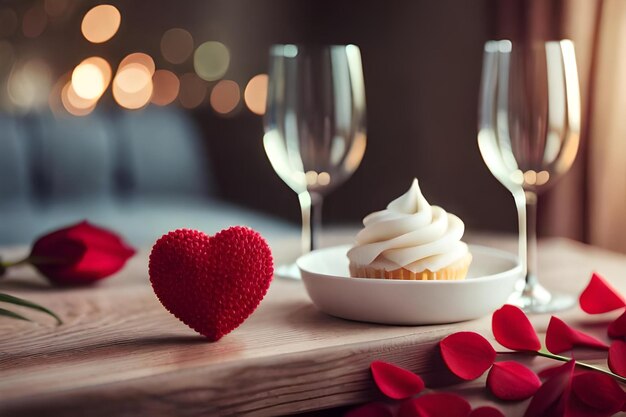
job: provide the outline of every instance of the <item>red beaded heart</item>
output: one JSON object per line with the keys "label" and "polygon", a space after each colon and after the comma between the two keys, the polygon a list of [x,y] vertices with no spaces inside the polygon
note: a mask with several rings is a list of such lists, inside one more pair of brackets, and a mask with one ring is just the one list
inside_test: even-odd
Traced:
{"label": "red beaded heart", "polygon": [[252,229],[236,226],[222,231],[211,237],[199,231],[184,229],[173,231],[161,237],[152,248],[149,264],[149,275],[155,294],[167,310],[188,326],[212,341],[216,341],[236,328],[253,313],[268,290],[273,274],[273,261],[270,248],[261,235]]}

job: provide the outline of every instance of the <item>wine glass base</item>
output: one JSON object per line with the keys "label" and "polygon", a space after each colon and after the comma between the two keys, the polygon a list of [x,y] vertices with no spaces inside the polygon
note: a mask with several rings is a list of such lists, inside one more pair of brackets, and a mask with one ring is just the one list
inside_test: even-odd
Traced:
{"label": "wine glass base", "polygon": [[295,263],[285,264],[277,266],[274,272],[275,277],[285,279],[297,280],[301,280],[301,275],[299,269]]}
{"label": "wine glass base", "polygon": [[526,288],[521,291],[512,294],[508,299],[508,303],[519,307],[524,311],[528,313],[549,313],[568,309],[575,304],[576,298],[572,295],[560,293],[551,293],[539,284],[535,284],[532,288]]}

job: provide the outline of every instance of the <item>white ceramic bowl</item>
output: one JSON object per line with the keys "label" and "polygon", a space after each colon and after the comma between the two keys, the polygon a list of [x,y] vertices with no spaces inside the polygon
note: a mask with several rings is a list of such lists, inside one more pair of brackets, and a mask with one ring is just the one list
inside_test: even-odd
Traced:
{"label": "white ceramic bowl", "polygon": [[436,324],[463,321],[478,318],[489,314],[504,304],[514,289],[516,283],[522,276],[522,268],[516,256],[504,251],[481,246],[470,245],[473,260],[466,279],[459,281],[412,281],[357,278],[350,278],[346,253],[350,246],[339,246],[317,250],[300,257],[297,261],[307,292],[315,305],[322,311],[328,314],[346,319],[387,324],[408,325]]}

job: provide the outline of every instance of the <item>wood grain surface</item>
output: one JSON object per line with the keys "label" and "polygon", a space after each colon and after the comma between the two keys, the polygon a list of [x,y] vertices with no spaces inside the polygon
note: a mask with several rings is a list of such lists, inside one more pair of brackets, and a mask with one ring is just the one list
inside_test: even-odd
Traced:
{"label": "wood grain surface", "polygon": [[[496,401],[484,390],[484,379],[460,384],[445,370],[437,353],[437,340],[450,333],[461,330],[479,331],[491,340],[490,317],[457,324],[430,326],[387,326],[348,321],[324,315],[311,304],[301,283],[276,279],[258,310],[240,327],[215,344],[207,342],[172,316],[159,304],[150,287],[147,275],[147,256],[145,252],[132,260],[121,273],[95,287],[72,289],[51,288],[31,270],[25,267],[14,271],[0,282],[0,290],[44,304],[62,316],[64,324],[56,327],[52,319],[26,310],[19,310],[38,321],[31,323],[0,318],[0,416],[216,416],[227,415],[272,416],[358,403],[380,398],[369,376],[369,363],[376,359],[387,360],[422,374],[430,386],[454,385],[444,389],[464,393],[476,405]],[[540,243],[540,274],[548,288],[574,293],[581,291],[595,269],[626,295],[626,257],[565,240],[549,240]],[[605,324],[617,317],[617,313],[589,317],[575,308],[558,314],[569,323],[606,340]],[[278,260],[291,257],[297,242],[275,242],[272,246]],[[515,247],[511,239],[486,237],[472,240],[511,250]],[[605,352],[580,351],[579,356],[606,367]],[[521,415],[527,404],[522,403],[498,404],[510,416]],[[531,319],[539,330],[544,331],[550,317],[538,314]],[[547,365],[549,360],[527,360],[535,370]],[[24,250],[8,248],[0,253],[17,255]]]}

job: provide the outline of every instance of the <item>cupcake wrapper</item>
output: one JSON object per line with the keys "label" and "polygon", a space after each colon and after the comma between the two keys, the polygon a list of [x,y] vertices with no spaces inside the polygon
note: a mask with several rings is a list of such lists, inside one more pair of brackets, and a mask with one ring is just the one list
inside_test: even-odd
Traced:
{"label": "cupcake wrapper", "polygon": [[472,259],[472,255],[468,253],[465,257],[445,268],[435,271],[426,270],[418,272],[413,272],[404,268],[388,271],[384,269],[378,269],[367,266],[362,266],[351,263],[349,265],[351,277],[384,279],[407,280],[463,280],[466,276]]}

